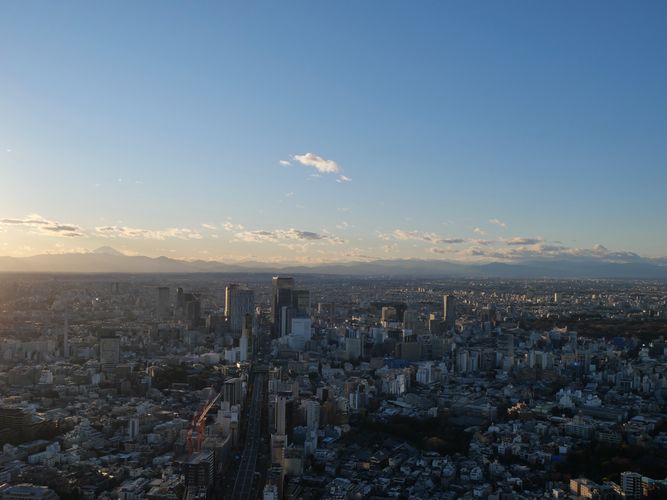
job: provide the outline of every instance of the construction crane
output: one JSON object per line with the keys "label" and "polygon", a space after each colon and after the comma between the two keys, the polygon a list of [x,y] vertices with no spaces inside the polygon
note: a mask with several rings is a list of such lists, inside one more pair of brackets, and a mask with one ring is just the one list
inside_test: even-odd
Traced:
{"label": "construction crane", "polygon": [[[220,392],[203,407],[198,413],[196,412],[193,416],[191,428],[189,430],[187,436],[187,444],[188,454],[192,454],[193,451],[201,451],[205,436],[206,420],[208,414],[212,407],[219,401],[222,396],[222,392]],[[196,449],[193,445],[192,435],[195,430],[197,435],[196,442]]]}

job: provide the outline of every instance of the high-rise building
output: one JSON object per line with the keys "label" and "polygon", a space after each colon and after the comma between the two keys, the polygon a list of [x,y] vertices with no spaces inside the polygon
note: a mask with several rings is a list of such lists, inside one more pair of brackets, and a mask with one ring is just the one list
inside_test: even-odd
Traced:
{"label": "high-rise building", "polygon": [[241,404],[243,395],[243,382],[241,378],[233,378],[225,381],[223,385],[223,401],[229,402],[230,406]]}
{"label": "high-rise building", "polygon": [[63,358],[67,359],[69,356],[69,345],[68,332],[69,328],[68,319],[68,313],[66,309],[64,317],[63,341]]}
{"label": "high-rise building", "polygon": [[443,313],[444,317],[444,321],[447,329],[451,329],[454,328],[456,320],[456,301],[455,296],[451,295],[444,295],[443,301],[444,303],[444,309]]}
{"label": "high-rise building", "polygon": [[309,290],[292,290],[292,306],[295,310],[294,317],[311,317],[310,304],[310,294]]}
{"label": "high-rise building", "polygon": [[284,307],[290,307],[292,304],[292,291],[294,287],[294,279],[291,277],[287,277],[275,276],[272,281],[272,288],[271,309],[272,319],[275,328],[278,332],[281,324],[280,317],[281,313]]}
{"label": "high-rise building", "polygon": [[307,427],[309,431],[317,431],[319,427],[320,415],[320,404],[315,400],[308,400],[306,403],[306,419]]}
{"label": "high-rise building", "polygon": [[128,422],[128,437],[133,440],[139,435],[139,419],[136,417],[131,417]]}
{"label": "high-rise building", "polygon": [[167,319],[170,315],[169,316],[170,296],[170,291],[168,287],[157,287],[157,319],[162,320]]}
{"label": "high-rise building", "polygon": [[120,361],[120,338],[113,336],[115,337],[102,337],[99,341],[99,350],[100,362],[103,368],[108,369],[115,367]]}
{"label": "high-rise building", "polygon": [[185,306],[185,302],[184,291],[182,287],[178,287],[177,289],[176,298],[176,308],[179,309],[181,314],[183,314],[183,311]]}
{"label": "high-rise building", "polygon": [[642,475],[638,473],[634,472],[627,471],[622,473],[621,474],[621,485],[625,498],[632,499],[637,499],[643,497],[642,484]]}
{"label": "high-rise building", "polygon": [[417,329],[419,320],[419,315],[417,311],[408,309],[403,314],[403,329],[413,330],[413,331]]}
{"label": "high-rise building", "polygon": [[246,362],[248,359],[248,354],[249,338],[245,330],[239,340],[239,362]]}
{"label": "high-rise building", "polygon": [[242,289],[239,285],[233,284],[226,287],[225,304],[225,314],[229,322],[230,330],[234,333],[241,333],[243,328],[244,320],[247,314],[254,314],[255,306],[254,290]]}
{"label": "high-rise building", "polygon": [[497,342],[497,351],[505,357],[509,358],[514,356],[514,335],[509,333],[502,333],[498,335]]}
{"label": "high-rise building", "polygon": [[275,424],[276,434],[282,435],[286,434],[286,417],[287,398],[280,396],[276,399],[275,408]]}
{"label": "high-rise building", "polygon": [[228,284],[225,289],[225,302],[224,306],[225,316],[229,319],[231,315],[231,310],[232,294],[241,287],[237,284]]}
{"label": "high-rise building", "polygon": [[201,316],[201,303],[198,294],[188,293],[183,294],[184,308],[184,318],[187,322],[189,327],[192,328],[197,326],[200,320]]}
{"label": "high-rise building", "polygon": [[[185,485],[188,492],[194,498],[208,498],[207,494],[214,482],[215,478],[215,459],[213,450],[203,450],[192,455],[183,465],[183,471],[185,479]],[[199,497],[194,495],[202,495]]]}

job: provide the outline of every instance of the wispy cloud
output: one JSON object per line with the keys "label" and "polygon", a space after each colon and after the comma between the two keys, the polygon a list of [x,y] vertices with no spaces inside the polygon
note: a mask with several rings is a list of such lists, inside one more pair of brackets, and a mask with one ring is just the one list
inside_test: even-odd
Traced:
{"label": "wispy cloud", "polygon": [[164,240],[172,238],[186,240],[199,240],[204,238],[198,231],[187,228],[168,228],[159,230],[155,230],[114,225],[108,226],[100,226],[95,228],[95,234],[100,237],[109,238],[142,239]]}
{"label": "wispy cloud", "polygon": [[0,220],[0,225],[10,227],[26,228],[38,234],[55,236],[70,237],[80,237],[85,236],[85,231],[79,226],[75,224],[63,223],[49,220],[37,214],[31,214],[26,217],[18,219],[8,218]]}
{"label": "wispy cloud", "polygon": [[282,166],[290,166],[291,164],[289,160],[279,160],[279,164]]}
{"label": "wispy cloud", "polygon": [[458,244],[466,241],[462,238],[446,238],[430,232],[412,231],[407,231],[399,229],[396,229],[389,233],[380,233],[378,238],[385,240],[390,240],[405,241],[409,240],[420,241],[436,244]]}
{"label": "wispy cloud", "polygon": [[507,240],[505,240],[506,245],[513,246],[527,245],[531,245],[541,243],[543,239],[539,237],[514,237]]}
{"label": "wispy cloud", "polygon": [[486,233],[483,229],[479,227],[475,227],[474,229],[473,227],[473,233],[477,234],[481,236],[487,235],[486,234]]}
{"label": "wispy cloud", "polygon": [[253,242],[257,243],[272,242],[276,243],[287,242],[326,242],[336,244],[344,243],[346,241],[333,235],[323,234],[307,231],[298,230],[293,228],[287,229],[245,231],[235,234],[235,240],[243,242]]}
{"label": "wispy cloud", "polygon": [[244,226],[240,224],[235,224],[231,222],[227,221],[221,226],[227,231],[242,231],[244,228]]}
{"label": "wispy cloud", "polygon": [[201,225],[204,229],[213,230],[217,230],[217,228],[215,225],[206,223],[202,223]]}
{"label": "wispy cloud", "polygon": [[294,155],[293,159],[303,165],[314,168],[321,173],[336,174],[340,172],[340,166],[334,161],[325,159],[313,153],[307,153],[300,155]]}
{"label": "wispy cloud", "polygon": [[492,218],[487,221],[491,224],[496,225],[504,229],[507,228],[507,224],[504,222],[496,218]]}
{"label": "wispy cloud", "polygon": [[352,179],[344,175],[340,175],[337,180],[338,183],[344,183],[351,182],[352,180]]}

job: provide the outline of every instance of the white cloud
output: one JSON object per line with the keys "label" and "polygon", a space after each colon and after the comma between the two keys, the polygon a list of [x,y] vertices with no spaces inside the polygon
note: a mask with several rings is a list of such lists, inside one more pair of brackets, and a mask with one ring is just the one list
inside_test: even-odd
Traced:
{"label": "white cloud", "polygon": [[227,231],[242,231],[244,228],[244,226],[240,224],[235,224],[231,222],[225,222],[222,227]]}
{"label": "white cloud", "polygon": [[528,245],[532,245],[540,243],[544,240],[540,237],[514,237],[505,241],[506,245],[513,246]]}
{"label": "white cloud", "polygon": [[80,237],[85,236],[85,231],[79,226],[75,224],[57,222],[46,219],[38,214],[29,214],[27,217],[18,219],[8,218],[4,219],[0,219],[0,225],[7,227],[26,228],[38,234],[54,236],[71,237]]}
{"label": "white cloud", "polygon": [[323,234],[307,231],[298,230],[293,228],[287,229],[280,229],[268,231],[266,230],[244,231],[240,232],[235,235],[235,240],[243,242],[253,242],[257,243],[270,242],[278,243],[293,242],[326,242],[335,244],[346,243],[344,240],[333,235]]}
{"label": "white cloud", "polygon": [[315,168],[319,173],[332,173],[336,174],[340,172],[340,167],[334,160],[327,160],[313,153],[306,153],[302,155],[294,155],[293,159],[303,165]]}
{"label": "white cloud", "polygon": [[491,224],[493,224],[505,229],[506,227],[507,229],[507,224],[504,222],[496,218],[493,218],[488,221]]}
{"label": "white cloud", "polygon": [[473,233],[477,234],[482,236],[486,234],[486,232],[482,229],[478,227],[476,227],[473,229]]}
{"label": "white cloud", "polygon": [[282,166],[290,166],[291,164],[289,160],[279,160],[279,164]]}
{"label": "white cloud", "polygon": [[217,228],[215,225],[206,223],[202,223],[201,225],[204,229],[213,230],[217,230]]}
{"label": "white cloud", "polygon": [[391,239],[401,241],[406,241],[410,240],[417,241],[422,241],[435,244],[458,244],[466,241],[462,238],[444,238],[434,233],[417,231],[407,231],[399,229],[396,229],[390,233],[380,233],[378,238],[385,240],[389,240]]}
{"label": "white cloud", "polygon": [[112,225],[110,226],[100,226],[95,228],[95,232],[97,236],[108,238],[143,239],[163,240],[171,238],[186,240],[198,240],[204,238],[201,234],[193,229],[185,228],[168,228],[160,230],[153,230],[123,226]]}
{"label": "white cloud", "polygon": [[338,183],[344,183],[351,182],[352,180],[352,179],[344,175],[340,175],[337,180]]}

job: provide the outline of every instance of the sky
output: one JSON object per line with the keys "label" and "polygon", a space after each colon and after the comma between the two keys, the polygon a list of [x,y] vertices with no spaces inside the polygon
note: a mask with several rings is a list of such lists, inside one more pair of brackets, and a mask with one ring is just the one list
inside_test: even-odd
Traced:
{"label": "sky", "polygon": [[336,2],[8,1],[0,3],[0,255],[19,257],[47,253],[86,252],[107,245],[127,254],[226,261],[329,262],[398,258],[486,261],[556,258],[659,259],[667,257],[667,30],[665,1],[472,1],[347,1]]}

